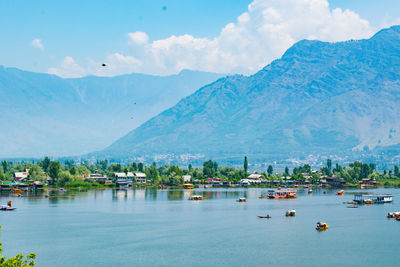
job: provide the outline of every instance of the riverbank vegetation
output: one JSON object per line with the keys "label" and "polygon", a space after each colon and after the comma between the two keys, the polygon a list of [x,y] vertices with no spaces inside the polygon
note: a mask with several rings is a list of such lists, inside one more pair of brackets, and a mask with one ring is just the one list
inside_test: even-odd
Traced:
{"label": "riverbank vegetation", "polygon": [[[238,184],[247,179],[253,179],[249,172],[249,163],[247,157],[244,158],[243,168],[238,168],[226,166],[219,166],[217,162],[212,160],[205,161],[201,167],[194,167],[190,164],[185,167],[173,165],[164,165],[158,166],[154,163],[147,165],[140,162],[132,162],[128,164],[111,163],[107,160],[99,160],[92,163],[88,161],[78,162],[67,160],[63,162],[53,161],[47,157],[35,162],[22,162],[2,161],[0,167],[0,181],[12,181],[16,179],[16,173],[25,171],[27,176],[23,181],[39,181],[51,187],[74,187],[87,188],[114,187],[116,180],[115,173],[146,173],[146,183],[152,185],[179,186],[187,182],[204,183],[210,183],[214,181],[225,181]],[[290,183],[332,186],[333,185],[359,186],[362,181],[376,181],[378,185],[400,187],[400,173],[398,165],[392,170],[377,171],[374,163],[354,162],[345,167],[338,164],[333,165],[332,161],[328,159],[326,165],[318,169],[314,169],[308,164],[297,166],[291,170],[287,167],[281,172],[276,172],[271,164],[264,170],[259,171],[255,177],[264,183],[279,185]],[[86,179],[89,175],[94,173],[107,178],[107,183]]]}
{"label": "riverbank vegetation", "polygon": [[[2,244],[0,241],[0,267],[27,267],[36,265],[35,264],[34,258],[35,260],[36,256],[33,252],[25,256],[21,254],[17,254],[16,256],[7,259],[3,254]],[[1,226],[0,224],[0,228],[1,230]]]}

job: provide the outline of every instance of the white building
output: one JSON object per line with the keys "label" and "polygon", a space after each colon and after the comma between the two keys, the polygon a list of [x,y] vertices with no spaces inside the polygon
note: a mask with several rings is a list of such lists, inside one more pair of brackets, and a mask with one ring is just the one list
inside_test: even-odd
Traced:
{"label": "white building", "polygon": [[146,174],[144,173],[135,173],[134,176],[135,174],[136,183],[146,183]]}
{"label": "white building", "polygon": [[29,173],[29,169],[26,169],[25,172],[15,172],[14,175],[14,179],[17,181],[22,181],[26,179],[28,177]]}
{"label": "white building", "polygon": [[191,181],[191,175],[183,175],[182,177],[184,181],[184,183],[187,183]]}

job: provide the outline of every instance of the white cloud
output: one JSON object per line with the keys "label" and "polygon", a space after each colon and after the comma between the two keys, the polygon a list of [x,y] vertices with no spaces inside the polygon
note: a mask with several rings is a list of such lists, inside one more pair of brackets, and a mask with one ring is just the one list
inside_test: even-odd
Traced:
{"label": "white cloud", "polygon": [[[252,73],[279,57],[292,45],[296,42],[303,39],[317,39],[325,41],[340,41],[370,37],[374,31],[368,21],[361,19],[359,15],[350,10],[330,9],[328,0],[255,0],[248,6],[248,10],[239,16],[236,22],[228,23],[216,38],[211,39],[205,38],[197,38],[187,34],[179,36],[173,36],[148,43],[148,36],[144,34],[146,41],[134,42],[143,46],[142,50],[131,52],[142,62],[141,71],[149,73],[169,74],[175,73],[184,68],[225,73],[237,72],[246,73]],[[137,36],[137,32],[131,34]]]}
{"label": "white cloud", "polygon": [[61,63],[59,67],[55,68],[49,68],[48,71],[49,74],[54,74],[61,77],[68,78],[72,78],[81,77],[87,75],[88,73],[86,69],[78,65],[72,57],[68,56],[67,55]]}
{"label": "white cloud", "polygon": [[32,46],[41,50],[44,50],[44,47],[40,39],[36,38],[32,40],[31,44]]}
{"label": "white cloud", "polygon": [[103,75],[119,74],[129,72],[138,72],[156,74],[169,74],[176,73],[183,69],[190,69],[224,73],[253,73],[280,56],[294,43],[303,39],[315,39],[332,42],[371,37],[375,31],[366,20],[360,18],[358,14],[350,10],[331,9],[327,0],[255,0],[248,6],[248,10],[239,16],[236,21],[226,24],[216,38],[198,38],[188,34],[177,36],[173,35],[167,38],[150,42],[147,33],[137,31],[128,34],[129,42],[135,45],[130,47],[129,55],[123,55],[119,53],[114,53],[105,58],[110,62],[109,69],[98,69],[88,66],[87,71],[92,74]]}
{"label": "white cloud", "polygon": [[128,33],[128,36],[133,43],[139,45],[143,45],[147,43],[149,38],[148,39],[148,35],[144,32],[138,31],[132,33]]}

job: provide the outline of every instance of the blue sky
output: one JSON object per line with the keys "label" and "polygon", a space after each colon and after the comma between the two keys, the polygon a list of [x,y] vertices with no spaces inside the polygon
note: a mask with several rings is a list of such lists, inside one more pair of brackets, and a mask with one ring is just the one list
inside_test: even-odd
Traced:
{"label": "blue sky", "polygon": [[[310,21],[300,29],[286,28],[278,33],[282,35],[277,38],[276,28],[287,21],[296,24],[296,20],[304,22],[304,18],[292,9],[294,4],[298,10],[305,7],[307,0],[256,0],[255,8],[250,12],[247,6],[254,1],[244,0],[196,0],[108,1],[103,0],[89,1],[16,1],[0,1],[0,37],[0,65],[40,72],[48,72],[67,77],[76,77],[90,74],[101,75],[113,75],[132,72],[141,72],[159,74],[175,73],[184,68],[221,72],[237,72],[250,73],[277,57],[298,39],[311,38],[333,41],[368,37],[379,29],[400,22],[400,1],[392,0],[330,0],[328,9],[333,18],[315,25]],[[307,8],[318,10],[309,13],[317,13],[315,20],[319,20],[327,14],[325,9],[307,4]],[[334,30],[342,19],[351,29],[344,34],[339,34],[340,29]],[[230,23],[234,23],[232,34],[237,40],[229,40],[229,33],[220,34]],[[274,32],[254,33],[264,25],[275,25]],[[259,15],[274,10],[268,17],[278,16],[275,20],[259,21]],[[111,63],[110,70],[106,73],[96,67],[101,62]],[[250,14],[249,22],[239,22],[238,17],[246,12]],[[147,41],[134,42],[134,36],[144,36]],[[334,18],[334,8],[341,8],[343,12]],[[260,61],[251,59],[251,55],[258,55]],[[143,35],[130,35],[128,34],[142,31]],[[345,14],[346,9],[352,10],[353,14]],[[242,44],[240,40],[248,39],[246,44]],[[359,16],[359,20],[353,16],[355,14]],[[319,0],[323,5],[326,0]],[[326,27],[322,34],[321,27]],[[269,47],[264,49],[263,44]]]}

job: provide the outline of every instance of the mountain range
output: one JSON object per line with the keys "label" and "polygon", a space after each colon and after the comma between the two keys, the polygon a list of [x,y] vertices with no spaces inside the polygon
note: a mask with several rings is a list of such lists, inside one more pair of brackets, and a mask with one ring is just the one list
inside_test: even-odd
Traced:
{"label": "mountain range", "polygon": [[1,127],[0,136],[0,158],[24,157],[65,156],[79,155],[102,149],[147,120],[175,104],[182,98],[191,94],[198,88],[224,75],[219,74],[185,70],[176,75],[166,76],[156,76],[140,74],[131,74],[113,77],[99,77],[91,76],[74,79],[64,79],[53,75],[24,71],[14,68],[6,68],[0,65],[0,123]]}
{"label": "mountain range", "polygon": [[145,122],[103,150],[89,155],[93,157],[122,158],[133,158],[146,157],[155,159],[174,155],[175,157],[202,155],[206,157],[242,158],[246,154],[258,158],[287,157],[312,154],[325,155],[353,153],[358,151],[383,153],[385,149],[399,149],[400,140],[400,25],[382,30],[369,39],[332,43],[313,40],[304,40],[297,43],[287,50],[281,58],[276,60],[251,76],[234,75],[221,78],[201,88],[158,115]]}

